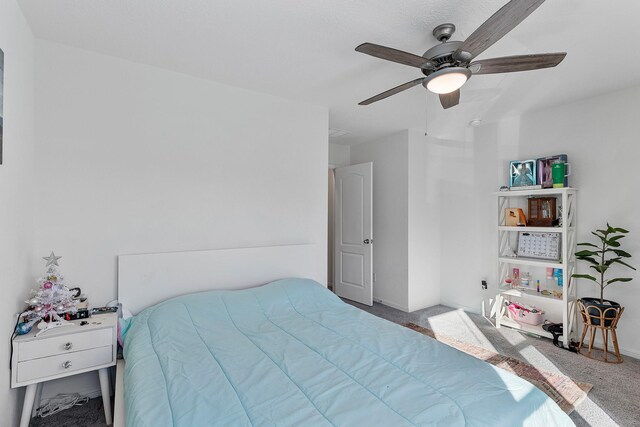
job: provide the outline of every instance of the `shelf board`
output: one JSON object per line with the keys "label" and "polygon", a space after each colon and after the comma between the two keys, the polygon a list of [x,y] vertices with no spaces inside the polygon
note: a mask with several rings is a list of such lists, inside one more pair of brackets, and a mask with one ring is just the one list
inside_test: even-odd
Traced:
{"label": "shelf board", "polygon": [[536,292],[535,289],[529,290],[510,289],[504,288],[499,288],[498,290],[501,294],[515,297],[520,298],[524,297],[525,298],[539,299],[540,300],[558,302],[562,303],[564,299],[557,298],[552,295],[546,296]]}
{"label": "shelf board", "polygon": [[498,258],[499,262],[503,263],[523,265],[531,266],[535,266],[549,268],[557,268],[561,269],[564,268],[564,264],[558,261],[537,259],[533,258],[517,257],[510,257],[502,256]]}
{"label": "shelf board", "polygon": [[541,325],[537,326],[525,324],[521,324],[511,319],[506,316],[503,316],[500,321],[502,326],[506,326],[511,328],[516,329],[536,335],[541,336],[548,338],[553,338],[552,334],[544,330]]}
{"label": "shelf board", "polygon": [[496,195],[502,197],[520,197],[537,196],[560,195],[571,192],[575,192],[578,190],[576,188],[568,187],[563,188],[552,188],[529,190],[522,190],[500,191],[493,193]]}
{"label": "shelf board", "polygon": [[498,231],[531,232],[560,233],[564,232],[562,227],[542,227],[520,226],[498,226]]}

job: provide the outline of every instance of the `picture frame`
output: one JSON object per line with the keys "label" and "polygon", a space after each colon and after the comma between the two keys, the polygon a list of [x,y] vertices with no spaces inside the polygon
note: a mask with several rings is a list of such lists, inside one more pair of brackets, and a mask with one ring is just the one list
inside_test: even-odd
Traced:
{"label": "picture frame", "polygon": [[505,208],[505,221],[504,226],[527,226],[527,220],[523,210],[520,208]]}
{"label": "picture frame", "polygon": [[537,162],[534,158],[529,160],[525,160],[511,161],[509,169],[510,171],[510,188],[514,189],[526,187],[527,188],[535,187],[537,184]]}
{"label": "picture frame", "polygon": [[[537,159],[537,183],[539,184],[544,188],[553,188],[552,169],[552,164],[557,162],[564,163],[568,163],[568,156],[565,154],[558,154],[556,155],[550,156]],[[568,187],[568,177],[565,177],[564,187]]]}

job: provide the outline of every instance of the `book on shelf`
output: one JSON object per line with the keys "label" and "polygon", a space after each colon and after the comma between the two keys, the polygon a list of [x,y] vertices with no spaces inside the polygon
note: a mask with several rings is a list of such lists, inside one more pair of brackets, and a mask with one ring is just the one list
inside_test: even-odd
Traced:
{"label": "book on shelf", "polygon": [[531,185],[527,186],[516,186],[510,187],[510,190],[513,191],[520,191],[533,190],[542,189],[542,186],[540,185]]}

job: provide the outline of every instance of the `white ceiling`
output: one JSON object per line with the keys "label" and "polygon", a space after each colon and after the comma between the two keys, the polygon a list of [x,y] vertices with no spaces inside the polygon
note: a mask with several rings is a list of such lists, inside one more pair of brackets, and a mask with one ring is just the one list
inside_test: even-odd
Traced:
{"label": "white ceiling", "polygon": [[[343,144],[355,144],[406,128],[425,128],[425,90],[420,86],[366,107],[356,105],[359,101],[390,88],[421,76],[419,70],[359,54],[353,49],[365,40],[419,54],[438,42],[431,35],[432,27],[444,22],[453,22],[458,29],[452,40],[462,40],[507,1],[503,0],[262,0],[18,0],[34,33],[37,37],[238,86],[329,107],[331,127],[348,130],[350,134],[331,141]],[[445,138],[459,138],[471,119],[482,118],[486,122],[524,111],[587,97],[640,83],[640,54],[631,44],[640,39],[640,2],[633,0],[549,0],[513,31],[481,55],[480,59],[506,55],[566,51],[567,58],[555,69],[491,76],[475,76],[463,87],[461,104],[444,112],[433,95],[429,97],[428,120],[429,133]]]}

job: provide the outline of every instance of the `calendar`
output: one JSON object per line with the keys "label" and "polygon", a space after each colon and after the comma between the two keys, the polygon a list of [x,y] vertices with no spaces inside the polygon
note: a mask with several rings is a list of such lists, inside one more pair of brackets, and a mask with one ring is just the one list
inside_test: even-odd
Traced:
{"label": "calendar", "polygon": [[560,260],[560,242],[561,233],[530,232],[520,232],[519,234],[517,256],[553,260]]}

